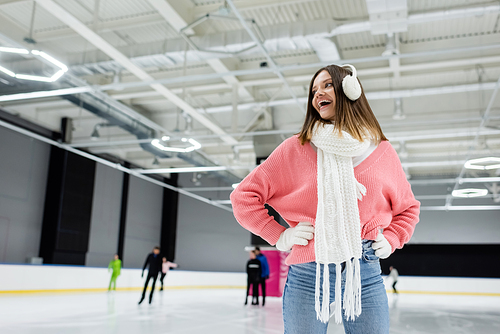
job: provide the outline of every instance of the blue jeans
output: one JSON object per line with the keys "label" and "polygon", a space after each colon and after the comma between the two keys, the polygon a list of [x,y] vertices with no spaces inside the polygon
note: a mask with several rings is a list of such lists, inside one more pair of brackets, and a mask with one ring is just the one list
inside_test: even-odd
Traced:
{"label": "blue jeans", "polygon": [[[345,334],[389,334],[389,312],[387,296],[381,273],[379,260],[371,246],[372,240],[362,240],[363,254],[360,263],[361,283],[362,287],[361,296],[362,310],[361,315],[353,321],[348,321],[343,316],[343,323]],[[315,286],[316,262],[311,262],[290,266],[283,296],[283,313],[285,334],[327,333],[328,324],[323,323],[317,319],[315,309]],[[335,264],[329,264],[330,288],[330,303],[335,302]],[[342,270],[342,295],[345,287],[345,272]],[[321,285],[323,277],[323,266],[321,266]]]}

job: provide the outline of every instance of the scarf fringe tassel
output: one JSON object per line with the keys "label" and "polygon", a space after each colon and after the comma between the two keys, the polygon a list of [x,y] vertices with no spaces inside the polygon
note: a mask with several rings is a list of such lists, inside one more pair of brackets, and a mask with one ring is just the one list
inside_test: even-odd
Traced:
{"label": "scarf fringe tassel", "polygon": [[330,302],[329,265],[324,263],[323,268],[322,301],[320,301],[320,288],[321,264],[317,262],[316,269],[315,300],[315,309],[318,320],[327,323],[332,315],[335,315],[335,323],[342,323],[342,310],[343,308],[346,320],[352,321],[361,314],[361,293],[360,264],[359,259],[353,259],[346,262],[346,279],[343,299],[341,292],[341,284],[342,276],[340,264],[336,264],[335,295],[334,309],[332,313],[330,311]]}

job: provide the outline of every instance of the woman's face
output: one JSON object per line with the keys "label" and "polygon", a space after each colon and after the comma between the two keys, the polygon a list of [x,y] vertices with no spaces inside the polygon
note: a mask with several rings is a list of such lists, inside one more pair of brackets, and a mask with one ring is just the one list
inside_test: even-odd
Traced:
{"label": "woman's face", "polygon": [[332,121],[335,115],[335,92],[333,86],[332,79],[328,71],[324,70],[318,74],[313,83],[312,91],[313,97],[312,103],[313,107],[317,110],[319,114],[322,119]]}

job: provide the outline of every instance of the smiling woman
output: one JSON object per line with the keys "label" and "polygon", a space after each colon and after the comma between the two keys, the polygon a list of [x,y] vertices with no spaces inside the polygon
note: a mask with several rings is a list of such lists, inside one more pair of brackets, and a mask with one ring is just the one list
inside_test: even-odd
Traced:
{"label": "smiling woman", "polygon": [[[367,100],[361,85],[355,74],[355,68],[351,65],[343,65],[352,70],[351,74],[346,68],[334,65],[330,65],[318,70],[311,79],[306,117],[299,138],[302,144],[308,142],[312,137],[314,125],[318,122],[325,124],[333,123],[336,132],[340,134],[342,130],[346,131],[352,135],[355,139],[362,140],[366,137],[372,137],[377,144],[387,139],[384,135],[378,122]],[[357,83],[357,87],[353,89],[353,82]],[[345,84],[348,79],[348,85]]]}
{"label": "smiling woman", "polygon": [[330,75],[327,71],[321,71],[318,75],[314,81],[312,91],[311,91],[314,97],[312,103],[314,107],[320,115],[322,119],[327,120],[333,121],[335,113],[334,109],[335,107],[335,92],[333,86],[332,79]]}
{"label": "smiling woman", "polygon": [[[378,258],[385,258],[408,242],[419,219],[419,202],[415,199],[396,153],[385,137],[369,105],[352,65],[346,65],[351,71],[335,65],[330,65],[317,71],[311,81],[306,115],[302,130],[298,135],[286,140],[259,166],[243,180],[231,195],[234,215],[241,225],[283,251],[292,250],[285,263],[290,266],[283,296],[283,312],[285,333],[326,333],[331,315],[337,323],[343,322],[346,333],[389,334],[389,317],[388,304]],[[283,227],[267,214],[266,203],[273,207],[289,224],[290,228]]]}

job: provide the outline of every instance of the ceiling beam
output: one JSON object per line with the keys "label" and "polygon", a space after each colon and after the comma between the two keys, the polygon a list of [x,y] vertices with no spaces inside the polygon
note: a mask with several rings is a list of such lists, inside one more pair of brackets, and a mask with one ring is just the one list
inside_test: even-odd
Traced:
{"label": "ceiling beam", "polygon": [[[188,25],[188,24],[184,19],[170,3],[166,0],[148,0],[150,5],[157,10],[157,11],[177,32]],[[185,30],[186,34],[191,35],[196,33],[190,28]]]}
{"label": "ceiling beam", "polygon": [[278,67],[276,63],[272,58],[264,46],[262,41],[256,36],[254,32],[249,26],[247,22],[243,17],[238,11],[232,0],[226,0],[226,2],[231,8],[234,15],[239,19],[241,24],[264,55],[266,58],[270,66],[274,71],[276,75],[280,78],[284,86],[295,102],[298,108],[305,114],[305,110],[303,105],[299,102],[295,93],[292,89],[289,84],[284,77],[282,71]]}
{"label": "ceiling beam", "polygon": [[[133,17],[128,17],[118,20],[104,21],[100,21],[95,32],[101,34],[122,29],[128,29],[152,25],[164,22],[163,17],[155,12],[154,14],[150,14]],[[60,29],[37,31],[35,30],[33,38],[39,43],[61,39],[74,37],[77,33],[73,29],[64,27]]]}
{"label": "ceiling beam", "polygon": [[[251,94],[246,88],[245,86],[241,85],[240,81],[233,75],[226,75],[222,77],[225,82],[231,86],[237,85],[238,89],[238,96],[244,98],[242,99],[254,101],[254,97]],[[216,73],[229,73],[230,71],[222,61],[218,58],[207,59],[207,63],[213,68]]]}
{"label": "ceiling beam", "polygon": [[[305,44],[301,42],[302,48],[307,48],[307,41],[311,39],[323,38],[328,38],[339,35],[357,33],[365,31],[370,31],[370,22],[368,21],[354,23],[336,24],[331,20],[326,19],[304,22],[297,22],[261,27],[264,35],[268,37],[265,42],[266,47],[270,47],[280,42],[280,50],[288,44],[294,49],[297,41],[305,41]],[[158,43],[148,44],[141,44],[137,46],[126,47],[121,49],[123,54],[138,56],[146,56],[153,52],[156,54],[163,54],[177,58],[184,52],[182,38],[168,40],[167,46]],[[500,5],[495,6],[477,7],[466,9],[454,10],[437,12],[431,12],[419,14],[417,22],[446,20],[452,18],[456,19],[469,17],[487,13],[486,15],[494,15],[499,12]],[[193,40],[202,45],[204,49],[227,47],[231,49],[242,43],[241,39],[234,39],[234,32],[222,32],[203,36],[194,36]],[[78,64],[83,55],[77,54],[75,59]],[[206,58],[212,58],[214,55],[197,55]],[[328,32],[329,26],[336,27],[330,32]],[[492,43],[494,43],[494,36],[490,36]],[[241,30],[237,32],[240,36],[244,30]],[[244,40],[250,42],[249,37]],[[409,18],[411,24],[412,14]],[[195,53],[195,50],[187,52]],[[88,57],[83,57],[86,59],[93,59]],[[304,29],[305,25],[307,28],[306,32]],[[482,40],[488,37],[485,35]],[[282,42],[288,40],[289,43]],[[458,13],[453,14],[456,10]],[[146,49],[148,53],[144,53]],[[423,45],[419,43],[420,47]],[[220,55],[217,57],[224,57]]]}
{"label": "ceiling beam", "polygon": [[[237,70],[225,73],[215,73],[185,76],[181,77],[158,79],[151,82],[131,82],[116,84],[112,84],[99,86],[100,90],[123,89],[144,86],[154,83],[169,84],[217,79],[227,75],[241,76],[244,75],[261,75],[270,73],[275,70],[271,68],[258,68],[260,69]],[[454,55],[470,51],[482,51],[500,49],[500,44],[491,44],[474,47],[471,47],[435,50],[421,52],[400,54],[392,56],[392,58],[396,57],[405,59],[412,58],[430,57],[434,56],[450,54]],[[288,71],[301,70],[311,68],[320,68],[330,63],[315,63],[279,66],[279,71],[283,72]],[[391,57],[383,56],[374,57],[347,59],[340,60],[338,65],[346,63],[353,64],[358,64],[381,61],[387,61]],[[373,75],[378,74],[389,73],[393,70],[387,67],[373,69],[368,69],[367,73],[363,74],[364,69],[360,69],[360,75]],[[415,71],[425,68],[426,64],[418,64],[414,65],[404,65],[407,66],[400,69]],[[493,57],[486,62],[496,62],[496,57]]]}
{"label": "ceiling beam", "polygon": [[[144,81],[152,81],[155,79],[145,71],[136,65],[128,58],[111,45],[63,8],[52,0],[34,0],[58,19],[72,28],[87,40],[116,61],[137,77]],[[211,130],[215,133],[220,135],[222,140],[234,144],[238,143],[235,139],[227,135],[223,129],[205,116],[201,114],[189,104],[173,93],[167,88],[161,84],[157,83],[153,83],[149,85],[170,101],[190,115],[199,122]]]}
{"label": "ceiling beam", "polygon": [[[157,10],[159,14],[163,16],[166,21],[178,32],[179,32],[189,24],[189,23],[185,21],[169,3],[165,0],[148,0],[151,5]],[[250,93],[247,89],[239,85],[239,81],[236,76],[230,75],[226,75],[221,78],[227,83],[231,85],[238,85],[238,95],[246,99],[254,100],[253,96]],[[208,65],[217,73],[225,73],[230,71],[222,61],[218,58],[213,58],[207,60]],[[190,28],[184,31],[187,35],[191,35],[195,32]]]}

